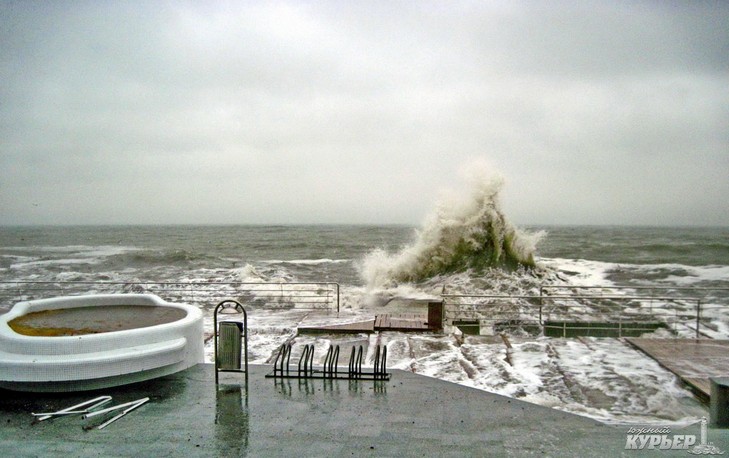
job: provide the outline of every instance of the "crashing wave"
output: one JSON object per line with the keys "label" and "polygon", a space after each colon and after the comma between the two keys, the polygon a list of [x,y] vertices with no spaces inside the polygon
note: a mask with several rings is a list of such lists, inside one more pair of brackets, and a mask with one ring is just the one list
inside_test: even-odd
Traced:
{"label": "crashing wave", "polygon": [[530,268],[535,267],[534,254],[536,245],[544,233],[527,233],[513,226],[503,214],[499,201],[499,194],[503,184],[503,179],[496,177],[485,178],[481,175],[474,183],[466,199],[460,202],[449,200],[440,202],[435,211],[427,220],[424,226],[416,235],[414,242],[393,255],[381,249],[371,252],[363,261],[359,270],[369,286],[380,286],[402,282],[419,282],[439,275],[460,272],[470,269],[477,272],[496,267],[513,270],[523,267]]}

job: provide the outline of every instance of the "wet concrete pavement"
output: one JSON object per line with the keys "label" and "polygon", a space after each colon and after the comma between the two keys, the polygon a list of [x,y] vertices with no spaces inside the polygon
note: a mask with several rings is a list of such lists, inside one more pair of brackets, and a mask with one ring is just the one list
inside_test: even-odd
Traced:
{"label": "wet concrete pavement", "polygon": [[[0,456],[248,456],[256,457],[277,456],[454,456],[690,456],[687,450],[625,450],[628,426],[610,426],[590,419],[404,371],[394,370],[390,381],[309,380],[285,380],[264,378],[271,371],[269,366],[250,366],[248,377],[238,374],[221,373],[221,383],[216,390],[213,365],[202,364],[177,374],[146,382],[94,392],[67,394],[35,394],[0,391]],[[99,424],[106,418],[84,420],[78,415],[49,420],[34,424],[31,412],[55,411],[101,395],[112,395],[112,405],[149,397],[150,401],[102,430],[90,428]],[[722,450],[729,450],[729,431],[709,429],[709,439]],[[693,425],[670,433],[699,435],[699,428]]]}

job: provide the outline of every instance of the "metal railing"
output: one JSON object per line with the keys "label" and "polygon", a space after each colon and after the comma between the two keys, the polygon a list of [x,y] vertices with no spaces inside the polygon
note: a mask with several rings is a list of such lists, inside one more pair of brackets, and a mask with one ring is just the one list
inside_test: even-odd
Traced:
{"label": "metal railing", "polygon": [[637,335],[665,328],[677,335],[692,335],[696,338],[707,337],[713,332],[711,319],[721,314],[729,314],[729,306],[712,303],[712,294],[727,294],[729,288],[618,287],[581,286],[577,287],[555,286],[542,286],[539,295],[511,295],[443,294],[444,308],[444,321],[447,326],[472,327],[478,329],[480,334],[493,334],[505,331],[515,331],[556,336],[583,335]]}
{"label": "metal railing", "polygon": [[[713,332],[711,318],[729,312],[729,306],[716,303],[719,295],[725,298],[729,293],[729,288],[658,286],[632,286],[628,287],[600,286],[562,286],[550,285],[540,287],[540,295],[544,304],[552,303],[561,306],[567,311],[572,311],[564,301],[576,296],[593,305],[593,309],[609,316],[611,312],[619,325],[635,323],[650,318],[665,324],[676,333],[682,329],[692,332],[695,338],[710,337],[707,333]],[[650,327],[644,332],[650,332]]]}
{"label": "metal railing", "polygon": [[443,304],[443,321],[445,326],[456,326],[462,329],[475,327],[480,334],[491,335],[507,331],[521,331],[531,334],[541,334],[541,324],[539,320],[539,296],[521,295],[492,295],[470,294],[442,294]]}
{"label": "metal railing", "polygon": [[340,312],[340,284],[331,282],[287,283],[246,282],[202,282],[198,281],[176,282],[125,282],[101,281],[0,281],[0,311],[10,309],[16,302],[41,299],[62,295],[78,295],[112,293],[150,293],[172,302],[184,302],[204,308],[211,308],[223,298],[232,298],[246,305],[270,309],[292,309],[332,311]]}

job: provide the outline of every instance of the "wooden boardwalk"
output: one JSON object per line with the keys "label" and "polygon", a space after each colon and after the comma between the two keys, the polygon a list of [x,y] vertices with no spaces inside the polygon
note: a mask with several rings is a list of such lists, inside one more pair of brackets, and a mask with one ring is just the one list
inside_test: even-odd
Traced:
{"label": "wooden boardwalk", "polygon": [[642,351],[655,360],[661,365],[675,374],[698,394],[706,400],[710,399],[710,377],[729,377],[729,340],[695,339],[660,339],[626,338],[627,342]]}
{"label": "wooden boardwalk", "polygon": [[427,319],[427,314],[399,314],[395,315],[387,314],[376,315],[375,322],[375,330],[382,331],[420,332],[429,330]]}
{"label": "wooden boardwalk", "polygon": [[372,333],[376,331],[420,332],[422,332],[434,330],[428,326],[427,319],[427,314],[417,313],[411,314],[382,314],[376,315],[374,319],[366,320],[355,322],[338,324],[316,325],[309,326],[305,325],[298,326],[298,332],[302,334],[324,334],[355,333]]}
{"label": "wooden boardwalk", "polygon": [[299,326],[297,331],[301,334],[346,334],[373,333],[375,330],[375,319],[361,321],[348,323],[325,325]]}

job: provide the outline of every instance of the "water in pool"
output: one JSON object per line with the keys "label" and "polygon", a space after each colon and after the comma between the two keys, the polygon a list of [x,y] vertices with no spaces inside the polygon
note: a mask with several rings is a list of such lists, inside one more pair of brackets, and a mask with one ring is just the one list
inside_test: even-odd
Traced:
{"label": "water in pool", "polygon": [[30,336],[59,337],[112,332],[153,326],[173,322],[186,317],[186,311],[175,307],[123,305],[114,305],[99,307],[92,306],[40,311],[20,316],[10,321],[9,326],[17,333]]}

